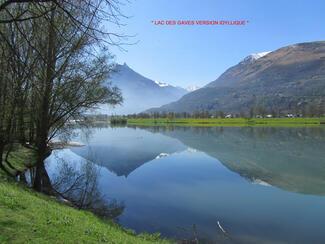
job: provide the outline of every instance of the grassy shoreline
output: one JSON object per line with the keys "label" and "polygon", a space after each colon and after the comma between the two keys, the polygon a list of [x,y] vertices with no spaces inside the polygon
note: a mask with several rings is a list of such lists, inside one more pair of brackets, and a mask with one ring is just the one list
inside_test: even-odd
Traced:
{"label": "grassy shoreline", "polygon": [[[59,201],[54,197],[49,196],[39,193],[12,179],[7,177],[1,170],[0,172],[0,243],[122,243],[171,243],[171,241],[162,239],[159,234],[149,234],[145,233],[137,234],[132,230],[129,230],[122,227],[110,220],[104,220],[87,211],[79,210]],[[32,152],[25,148],[19,147],[15,152],[11,153],[9,159],[11,164],[22,171],[31,164],[33,157]]]}
{"label": "grassy shoreline", "polygon": [[208,118],[204,119],[184,118],[180,118],[170,119],[164,118],[152,119],[154,118],[147,119],[141,118],[139,119],[128,119],[127,123],[130,125],[136,125],[159,126],[164,126],[168,125],[177,126],[271,126],[269,127],[278,126],[282,127],[316,126],[321,126],[325,125],[325,118],[254,118],[250,119],[242,118]]}
{"label": "grassy shoreline", "polygon": [[145,234],[135,235],[133,231],[124,229],[111,221],[106,221],[98,218],[90,212],[78,210],[59,202],[52,198],[23,187],[16,183],[0,181],[0,243],[170,243],[161,239],[158,234]]}

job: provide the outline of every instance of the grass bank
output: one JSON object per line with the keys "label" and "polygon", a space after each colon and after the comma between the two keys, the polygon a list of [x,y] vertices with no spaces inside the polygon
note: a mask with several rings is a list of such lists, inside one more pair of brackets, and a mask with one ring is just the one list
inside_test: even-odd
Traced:
{"label": "grass bank", "polygon": [[50,197],[35,192],[29,189],[21,187],[15,183],[0,181],[0,243],[168,243],[159,238],[159,235],[145,235],[147,234],[135,235],[130,231],[123,229],[114,223],[99,219],[90,212],[78,210],[60,203]]}
{"label": "grass bank", "polygon": [[[9,179],[8,180],[2,172],[0,174],[0,243],[133,243],[169,243],[165,240],[162,240],[158,234],[144,234],[136,235],[133,231],[124,229],[112,221],[100,219],[90,212],[78,210],[58,201],[54,198],[36,192],[24,186]],[[26,149],[21,149],[14,152],[10,157],[10,163],[22,170],[32,157],[32,153]]]}
{"label": "grass bank", "polygon": [[190,126],[285,126],[289,127],[294,126],[319,126],[325,124],[325,118],[254,118],[250,119],[242,118],[208,118],[204,119],[184,118],[166,119],[168,118],[150,119],[128,119],[128,125],[146,125],[150,126],[159,125]]}

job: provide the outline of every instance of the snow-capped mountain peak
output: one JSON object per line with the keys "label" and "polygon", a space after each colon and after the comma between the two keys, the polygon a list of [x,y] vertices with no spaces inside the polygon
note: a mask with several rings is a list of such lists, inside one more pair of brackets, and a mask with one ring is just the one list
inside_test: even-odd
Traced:
{"label": "snow-capped mountain peak", "polygon": [[168,84],[163,82],[155,81],[154,81],[158,86],[163,87],[167,87],[171,85]]}
{"label": "snow-capped mountain peak", "polygon": [[251,54],[244,59],[243,62],[248,61],[255,61],[263,57],[269,53],[271,52],[269,51],[265,52],[255,53]]}
{"label": "snow-capped mountain peak", "polygon": [[193,86],[189,86],[185,89],[189,92],[192,92],[199,89],[201,87],[194,85]]}
{"label": "snow-capped mountain peak", "polygon": [[250,55],[252,58],[256,60],[268,54],[269,53],[271,52],[269,51],[266,52],[254,53]]}
{"label": "snow-capped mountain peak", "polygon": [[116,64],[112,73],[111,73],[108,85],[117,86],[120,90],[122,94],[123,98],[123,104],[117,106],[113,109],[105,108],[101,109],[101,113],[108,114],[112,114],[112,113],[120,115],[139,113],[147,110],[153,107],[158,107],[168,103],[173,102],[177,100],[187,93],[185,89],[178,87],[173,86],[169,84],[157,81],[155,81],[144,76],[134,70],[128,65],[125,63],[121,64]]}

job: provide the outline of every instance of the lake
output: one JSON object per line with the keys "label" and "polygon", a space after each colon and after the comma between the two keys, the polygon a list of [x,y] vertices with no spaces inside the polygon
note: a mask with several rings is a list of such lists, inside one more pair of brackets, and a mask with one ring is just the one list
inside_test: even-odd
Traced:
{"label": "lake", "polygon": [[325,128],[308,128],[206,127],[121,127],[119,128],[92,128],[89,136],[81,132],[77,139],[87,145],[83,147],[74,147],[57,151],[47,160],[47,168],[52,176],[57,172],[59,158],[64,158],[69,164],[78,164],[78,161],[87,160],[97,165],[99,169],[98,189],[108,201],[115,200],[124,204],[124,212],[117,218],[120,224],[137,232],[159,232],[165,237],[177,239],[192,239],[197,238],[204,243],[325,243]]}

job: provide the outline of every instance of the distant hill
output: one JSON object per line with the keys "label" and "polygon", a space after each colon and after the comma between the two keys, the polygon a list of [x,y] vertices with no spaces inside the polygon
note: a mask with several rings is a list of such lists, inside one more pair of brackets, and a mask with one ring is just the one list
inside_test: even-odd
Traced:
{"label": "distant hill", "polygon": [[230,68],[217,79],[204,87],[187,94],[177,101],[168,104],[156,109],[151,109],[146,112],[192,112],[205,110],[210,111],[222,111],[231,113],[248,112],[251,108],[262,107],[269,111],[275,110],[284,112],[289,111],[307,109],[309,105],[324,109],[325,87],[325,41],[302,43],[284,47],[272,52],[267,52],[250,55],[236,65]]}
{"label": "distant hill", "polygon": [[115,72],[111,75],[110,80],[114,86],[115,85],[121,89],[124,101],[122,105],[117,107],[113,109],[106,106],[101,106],[100,112],[106,114],[128,114],[139,113],[147,109],[154,107],[158,107],[164,104],[172,102],[177,100],[188,92],[186,90],[180,87],[175,87],[165,83],[154,81],[150,79],[145,77],[131,69],[127,64],[121,65],[117,64],[115,68]]}

